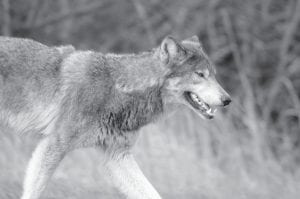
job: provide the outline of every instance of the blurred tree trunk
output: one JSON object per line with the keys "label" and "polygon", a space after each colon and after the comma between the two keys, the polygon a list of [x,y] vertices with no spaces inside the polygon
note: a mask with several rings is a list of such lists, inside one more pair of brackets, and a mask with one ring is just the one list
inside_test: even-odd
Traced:
{"label": "blurred tree trunk", "polygon": [[2,34],[5,36],[10,36],[11,34],[11,25],[10,8],[10,4],[9,0],[2,0],[2,10],[3,8],[2,17],[2,24],[3,22],[2,29]]}

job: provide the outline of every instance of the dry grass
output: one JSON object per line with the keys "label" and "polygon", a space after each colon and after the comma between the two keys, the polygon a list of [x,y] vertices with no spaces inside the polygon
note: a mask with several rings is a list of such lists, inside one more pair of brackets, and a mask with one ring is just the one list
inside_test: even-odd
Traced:
{"label": "dry grass", "polygon": [[[299,173],[292,174],[283,170],[278,161],[266,153],[257,152],[256,138],[248,133],[249,129],[239,129],[233,126],[231,119],[234,107],[225,113],[220,113],[214,121],[203,121],[187,110],[180,114],[178,113],[171,117],[154,125],[150,125],[142,130],[141,136],[134,150],[138,161],[142,169],[164,198],[205,198],[212,199],[216,198],[220,199],[233,198],[294,199],[298,198],[300,194],[300,177]],[[107,198],[123,198],[112,188],[111,183],[101,168],[101,158],[94,149],[81,149],[73,152],[66,157],[55,174],[53,179],[48,188],[44,198],[87,198],[91,199],[100,197]],[[21,193],[21,185],[25,167],[35,144],[31,137],[21,138],[6,131],[1,133],[0,154],[0,166],[1,170],[0,179],[0,198],[7,199],[17,198]]]}

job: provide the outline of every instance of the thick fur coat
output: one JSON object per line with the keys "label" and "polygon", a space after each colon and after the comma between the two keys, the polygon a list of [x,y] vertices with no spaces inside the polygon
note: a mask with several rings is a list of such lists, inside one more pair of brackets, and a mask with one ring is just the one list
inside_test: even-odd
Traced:
{"label": "thick fur coat", "polygon": [[[150,52],[146,54],[122,56],[106,55],[95,52],[76,52],[72,47],[52,48],[31,40],[4,38],[0,38],[0,45],[0,79],[0,89],[1,93],[0,104],[4,121],[22,133],[37,131],[46,135],[50,133],[49,126],[53,126],[68,129],[68,135],[74,139],[85,134],[87,138],[96,142],[91,144],[88,140],[82,144],[91,145],[96,144],[107,148],[110,141],[105,138],[110,137],[125,135],[129,132],[133,132],[150,122],[163,111],[163,103],[161,90],[162,86],[155,73],[162,71],[153,71],[153,75],[149,77],[149,69],[147,73],[148,79],[141,79],[139,71],[143,71],[141,66],[145,67],[149,56],[155,56]],[[90,139],[88,134],[94,135],[98,139]],[[131,91],[123,92],[123,88]],[[132,74],[135,70],[137,74]]]}
{"label": "thick fur coat", "polygon": [[78,51],[72,46],[49,47],[29,39],[24,39],[0,37],[0,121],[21,134],[26,134],[30,133],[42,135],[43,138],[37,147],[29,163],[25,179],[22,199],[39,199],[54,171],[67,152],[80,147],[96,147],[102,154],[107,155],[106,167],[108,172],[118,189],[130,199],[160,199],[161,197],[143,175],[130,152],[131,147],[135,142],[140,128],[152,122],[165,112],[166,106],[171,103],[187,105],[204,118],[212,118],[217,106],[224,106],[230,103],[230,97],[215,80],[215,69],[207,56],[203,51],[198,38],[195,36],[180,42],[170,37],[166,37],[158,48],[139,54],[126,55],[104,54],[92,51]]}

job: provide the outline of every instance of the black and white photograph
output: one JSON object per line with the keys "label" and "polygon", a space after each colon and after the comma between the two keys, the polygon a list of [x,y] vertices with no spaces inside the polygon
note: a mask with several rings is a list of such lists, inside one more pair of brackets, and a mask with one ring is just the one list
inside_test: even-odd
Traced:
{"label": "black and white photograph", "polygon": [[300,199],[300,0],[49,0],[0,0],[0,199],[205,199]]}

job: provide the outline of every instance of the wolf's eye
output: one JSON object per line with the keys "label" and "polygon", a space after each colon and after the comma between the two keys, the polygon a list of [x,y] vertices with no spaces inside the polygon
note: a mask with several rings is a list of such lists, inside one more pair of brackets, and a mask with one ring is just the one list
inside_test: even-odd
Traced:
{"label": "wolf's eye", "polygon": [[195,72],[199,77],[204,78],[205,76],[203,72],[196,71],[198,72]]}
{"label": "wolf's eye", "polygon": [[198,60],[198,57],[196,55],[192,55],[189,59],[189,61],[193,62]]}

